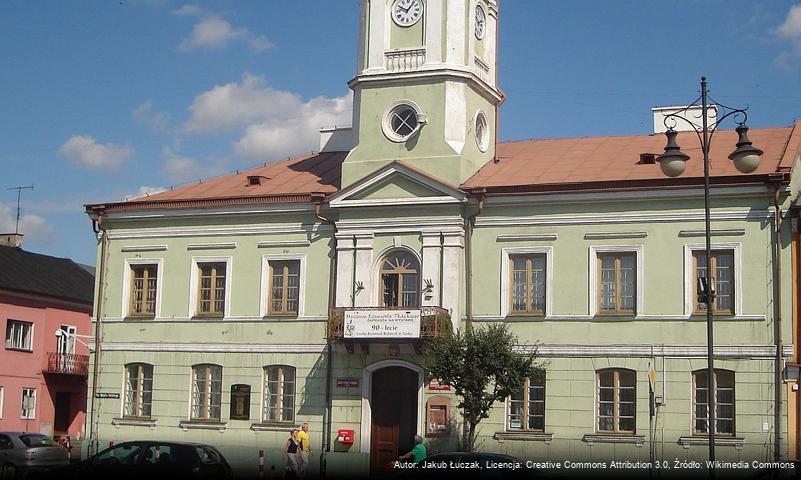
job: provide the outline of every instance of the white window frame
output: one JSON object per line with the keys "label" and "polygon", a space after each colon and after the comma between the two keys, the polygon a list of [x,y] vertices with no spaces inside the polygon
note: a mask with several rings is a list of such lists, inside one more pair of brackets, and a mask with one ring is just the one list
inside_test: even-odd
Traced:
{"label": "white window frame", "polygon": [[636,264],[636,275],[635,296],[636,300],[634,318],[639,318],[645,315],[644,293],[645,289],[644,274],[644,245],[595,245],[589,247],[589,260],[588,265],[589,281],[588,285],[589,293],[589,316],[594,317],[599,315],[598,310],[598,269],[599,253],[634,253]]}
{"label": "white window frame", "polygon": [[192,256],[190,263],[190,291],[188,308],[189,318],[202,317],[198,311],[199,270],[199,264],[206,263],[226,263],[225,296],[224,318],[229,317],[231,305],[230,303],[231,291],[231,286],[233,274],[232,267],[232,256]]}
{"label": "white window frame", "polygon": [[[694,315],[694,301],[693,294],[696,280],[693,265],[693,253],[698,251],[705,252],[706,247],[704,242],[699,244],[684,244],[684,280],[685,288],[684,315],[689,318]],[[733,316],[741,316],[743,311],[742,306],[743,297],[742,286],[742,244],[738,242],[733,242],[729,243],[711,243],[711,250],[733,250],[734,284],[734,311]]]}
{"label": "white window frame", "polygon": [[[21,399],[20,408],[21,406],[20,414],[20,418],[24,420],[34,420],[36,417],[37,395],[36,388],[30,387],[23,387],[21,390]],[[33,399],[33,408],[26,414],[24,406],[25,392],[27,390],[33,393],[30,395]]]}
{"label": "white window frame", "polygon": [[10,322],[20,323],[29,325],[29,348],[21,348],[10,346],[8,346],[7,339],[6,337],[5,341],[6,341],[4,348],[19,351],[33,352],[34,343],[35,323],[26,321],[13,319],[9,318],[6,322],[6,328],[5,332],[7,333]]}
{"label": "white window frame", "polygon": [[297,317],[293,316],[288,316],[285,318],[292,319],[299,318],[305,316],[305,311],[304,307],[305,301],[306,265],[306,253],[292,253],[290,254],[264,254],[262,257],[262,267],[260,283],[260,294],[259,317],[265,317],[269,316],[269,302],[272,300],[270,294],[270,274],[269,261],[276,261],[299,260],[299,279],[298,308]]}
{"label": "white window frame", "polygon": [[[515,255],[536,254],[545,254],[546,259],[545,272],[545,310],[544,315],[546,318],[551,317],[553,306],[553,281],[554,263],[553,246],[538,246],[536,247],[517,247],[503,248],[501,252],[501,282],[500,313],[501,317],[507,317],[510,313],[510,257]],[[520,314],[524,316],[527,314]]]}
{"label": "white window frame", "polygon": [[132,274],[131,267],[135,265],[151,265],[155,264],[157,269],[156,296],[156,302],[154,319],[161,317],[161,305],[163,278],[163,268],[164,258],[124,258],[122,293],[121,297],[122,301],[120,311],[125,318],[131,316],[130,307],[130,301]]}
{"label": "white window frame", "polygon": [[[260,411],[260,420],[262,423],[279,424],[287,424],[292,425],[296,422],[298,410],[298,380],[297,367],[285,364],[271,364],[262,367],[262,389]],[[282,420],[278,421],[274,420],[269,420],[266,415],[267,397],[268,392],[266,384],[267,382],[267,370],[274,367],[278,367],[282,368],[282,376],[284,368],[292,368],[294,372],[293,414],[292,420]],[[281,385],[281,392],[283,392],[284,385],[282,380]]]}
{"label": "white window frame", "polygon": [[[138,361],[123,363],[123,375],[121,393],[122,391],[120,406],[120,418],[139,419],[153,419],[153,394],[154,390],[153,388],[155,381],[155,372],[156,368],[154,364]],[[126,408],[128,388],[128,367],[132,365],[145,365],[151,367],[151,409],[150,416],[145,417],[143,416],[136,416],[126,415]]]}
{"label": "white window frame", "polygon": [[[190,366],[189,385],[189,398],[187,416],[190,422],[196,422],[200,423],[209,422],[213,422],[217,420],[222,423],[226,422],[223,417],[224,413],[223,407],[226,403],[225,395],[226,391],[223,373],[223,366],[215,363],[197,363]],[[193,411],[193,407],[195,375],[195,368],[202,366],[217,367],[221,369],[220,392],[220,415],[219,419],[215,418],[193,418],[192,411]],[[209,404],[209,409],[211,408],[211,404]]]}
{"label": "white window frame", "polygon": [[[504,413],[504,427],[503,432],[510,433],[543,434],[547,432],[548,425],[546,422],[548,414],[548,378],[547,371],[543,371],[542,376],[545,381],[543,387],[545,394],[543,402],[544,409],[543,418],[543,430],[526,429],[528,428],[514,429],[509,427],[510,405],[511,396],[506,398],[504,401],[505,406]],[[527,377],[523,388],[529,389],[530,384],[530,379],[533,377]],[[528,410],[530,402],[526,401],[524,405],[524,411]],[[528,398],[528,392],[524,398]]]}

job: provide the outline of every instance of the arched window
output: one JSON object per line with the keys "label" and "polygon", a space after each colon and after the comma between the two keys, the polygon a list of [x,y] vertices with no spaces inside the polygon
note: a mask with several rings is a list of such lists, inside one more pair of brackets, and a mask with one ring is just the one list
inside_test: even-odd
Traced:
{"label": "arched window", "polygon": [[296,381],[295,368],[291,366],[281,365],[264,366],[264,388],[263,421],[268,422],[293,422],[295,410],[295,385]]}
{"label": "arched window", "polygon": [[390,307],[419,307],[420,282],[419,277],[420,266],[417,258],[409,252],[401,250],[396,250],[386,255],[380,265],[381,289],[381,306]]}
{"label": "arched window", "polygon": [[221,417],[222,381],[222,367],[217,365],[205,364],[192,366],[192,397],[191,420],[214,420],[219,421]]}
{"label": "arched window", "polygon": [[151,413],[153,382],[153,365],[142,363],[130,363],[125,365],[124,406],[123,417],[146,418],[151,418]]}
{"label": "arched window", "polygon": [[635,433],[636,408],[636,371],[625,369],[604,369],[596,372],[597,384],[597,432],[602,433]]}
{"label": "arched window", "polygon": [[[734,372],[728,370],[714,369],[713,383],[715,406],[715,412],[716,434],[723,435],[735,435],[735,383]],[[709,435],[708,400],[708,369],[701,369],[693,372],[693,433],[699,435]]]}

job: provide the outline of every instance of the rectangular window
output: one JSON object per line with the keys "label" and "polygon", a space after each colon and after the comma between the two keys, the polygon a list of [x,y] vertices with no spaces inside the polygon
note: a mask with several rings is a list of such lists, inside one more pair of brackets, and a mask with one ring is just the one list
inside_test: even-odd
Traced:
{"label": "rectangular window", "polygon": [[528,379],[522,388],[509,397],[509,403],[507,423],[508,430],[514,430],[535,431],[542,432],[545,428],[545,371]]}
{"label": "rectangular window", "polygon": [[545,292],[546,254],[526,254],[524,255],[510,255],[511,286],[510,291],[511,313],[528,313],[542,315],[545,311]]}
{"label": "rectangular window", "polygon": [[[715,393],[715,412],[716,434],[727,435],[735,435],[735,420],[734,372],[715,369],[713,379],[713,386]],[[709,431],[708,407],[708,373],[706,369],[693,372],[693,386],[694,390],[693,401],[693,434],[700,435],[708,435]]]}
{"label": "rectangular window", "polygon": [[225,309],[226,263],[198,263],[199,274],[198,289],[198,308],[197,312],[199,316],[206,316],[219,317],[224,316]]}
{"label": "rectangular window", "polygon": [[597,372],[597,429],[599,433],[635,433],[636,402],[636,373],[630,370],[612,369]]}
{"label": "rectangular window", "polygon": [[290,366],[268,366],[264,368],[265,383],[264,386],[264,405],[263,420],[266,422],[294,422],[295,394],[295,369]]}
{"label": "rectangular window", "polygon": [[298,304],[300,273],[300,260],[282,260],[284,261],[269,260],[270,276],[270,297],[268,313],[271,315],[292,315],[296,316],[298,313]]}
{"label": "rectangular window", "polygon": [[156,306],[158,265],[154,264],[131,265],[131,277],[130,296],[129,315],[139,317],[154,317],[156,313]]}
{"label": "rectangular window", "polygon": [[192,391],[191,420],[208,421],[219,421],[221,416],[222,378],[222,367],[215,365],[195,365],[192,370],[193,374]]}
{"label": "rectangular window", "polygon": [[8,320],[6,331],[6,349],[12,349],[25,350],[32,351],[32,343],[33,323],[13,320]]}
{"label": "rectangular window", "polygon": [[21,407],[21,419],[35,419],[36,401],[36,389],[32,388],[22,388]]}
{"label": "rectangular window", "polygon": [[634,253],[598,253],[598,298],[599,302],[598,311],[602,314],[635,314],[636,310],[636,258]]}
{"label": "rectangular window", "polygon": [[[712,282],[714,286],[713,314],[734,315],[734,273],[734,250],[712,250],[710,260],[710,265],[713,273]],[[693,287],[694,308],[695,314],[707,312],[707,304],[703,301],[699,301],[697,279],[707,276],[706,265],[706,252],[695,250],[693,254],[693,266],[695,273],[694,277],[696,281]]]}
{"label": "rectangular window", "polygon": [[150,418],[151,414],[153,382],[153,366],[148,364],[136,363],[126,365],[126,371],[124,417],[145,418]]}

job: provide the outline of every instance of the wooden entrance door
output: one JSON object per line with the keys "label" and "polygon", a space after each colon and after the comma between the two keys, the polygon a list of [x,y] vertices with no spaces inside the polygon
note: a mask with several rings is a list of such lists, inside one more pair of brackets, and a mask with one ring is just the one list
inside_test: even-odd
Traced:
{"label": "wooden entrance door", "polygon": [[71,407],[71,394],[66,392],[57,392],[55,396],[54,407],[54,433],[57,435],[67,435],[71,419],[70,411]]}
{"label": "wooden entrance door", "polygon": [[399,455],[409,452],[413,445],[413,437],[417,431],[418,373],[403,367],[387,367],[374,372],[372,376],[371,405],[372,416],[371,445],[371,473],[381,473],[389,463],[395,461]]}

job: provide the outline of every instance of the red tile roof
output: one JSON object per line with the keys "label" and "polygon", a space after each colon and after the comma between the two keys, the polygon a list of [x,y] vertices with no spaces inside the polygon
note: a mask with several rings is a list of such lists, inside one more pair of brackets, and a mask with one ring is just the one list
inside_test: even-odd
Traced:
{"label": "red tile roof", "polygon": [[[680,132],[678,142],[682,150],[691,157],[683,174],[673,179],[663,176],[658,163],[649,164],[640,163],[640,154],[662,154],[666,141],[664,134],[650,135],[529,140],[497,144],[497,160],[486,164],[459,188],[470,191],[507,192],[539,192],[557,190],[588,190],[602,188],[641,188],[649,186],[699,185],[704,173],[699,139],[694,132]],[[130,210],[208,206],[309,202],[315,197],[332,194],[340,189],[341,166],[348,152],[328,152],[307,155],[211,179],[125,202],[87,206],[87,211],[102,210]],[[713,136],[710,153],[710,168],[714,183],[764,182],[769,174],[788,172],[801,152],[801,120],[789,127],[751,129],[748,133],[753,144],[764,151],[760,165],[752,174],[740,174],[727,157],[735,147],[738,135],[732,130],[721,130]],[[261,185],[248,185],[248,176],[261,176]]]}
{"label": "red tile roof", "polygon": [[[664,151],[666,140],[664,134],[610,137],[592,137],[534,140],[499,143],[497,147],[497,162],[489,162],[463,184],[463,188],[470,189],[524,186],[538,186],[573,183],[645,181],[651,180],[676,181],[665,177],[658,164],[640,164],[640,155],[648,153],[659,155]],[[791,157],[798,156],[801,142],[801,127],[798,123],[793,127],[750,129],[748,135],[753,144],[764,151],[760,165],[756,171],[748,175],[769,174],[792,166]],[[727,156],[734,150],[738,137],[733,130],[721,130],[713,136],[710,151],[710,174],[715,177],[742,177]],[[677,139],[682,151],[691,157],[681,178],[703,177],[702,153],[696,132],[680,132]]]}

